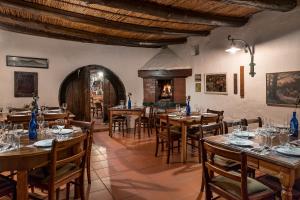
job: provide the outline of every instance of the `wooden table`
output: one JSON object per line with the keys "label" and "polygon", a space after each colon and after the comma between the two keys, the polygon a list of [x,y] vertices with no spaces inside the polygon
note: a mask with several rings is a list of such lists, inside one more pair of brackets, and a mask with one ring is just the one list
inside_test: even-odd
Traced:
{"label": "wooden table", "polygon": [[115,115],[129,115],[138,116],[139,122],[138,129],[138,134],[140,139],[141,137],[141,118],[142,116],[145,112],[145,107],[134,107],[130,109],[126,108],[114,107],[110,108],[109,109],[109,136],[113,137],[112,136],[112,117]]}
{"label": "wooden table", "polygon": [[[187,148],[187,128],[192,125],[202,124],[201,123],[201,115],[197,114],[199,115],[196,117],[189,116],[175,117],[169,117],[169,123],[172,125],[181,127],[182,135],[182,143],[181,160],[182,162],[186,162]],[[164,122],[166,124],[167,114],[161,114],[160,117],[160,123]]]}
{"label": "wooden table", "polygon": [[[4,122],[8,119],[7,118],[8,113],[0,113],[0,122]],[[69,119],[74,119],[75,117],[76,116],[72,113],[69,113]]]}
{"label": "wooden table", "polygon": [[[28,182],[27,171],[31,169],[46,165],[47,165],[50,159],[49,157],[51,148],[37,148],[32,145],[35,141],[46,139],[40,136],[39,136],[37,140],[29,140],[27,135],[21,137],[21,143],[22,147],[19,149],[12,150],[4,152],[0,152],[0,172],[6,171],[17,170],[17,200],[28,200]],[[84,133],[80,132],[77,132],[70,135],[70,138],[78,136]]]}
{"label": "wooden table", "polygon": [[[214,136],[206,137],[204,140],[214,145],[220,146],[220,147],[232,150],[238,151],[242,151],[246,152],[247,156],[248,165],[252,168],[256,169],[272,176],[276,177],[280,180],[282,187],[281,195],[284,200],[292,200],[292,189],[296,179],[300,179],[300,157],[294,157],[282,155],[274,151],[266,155],[262,155],[258,153],[250,150],[252,148],[243,148],[228,144],[228,137],[223,135]],[[253,146],[258,146],[257,140],[253,139],[256,144]]]}

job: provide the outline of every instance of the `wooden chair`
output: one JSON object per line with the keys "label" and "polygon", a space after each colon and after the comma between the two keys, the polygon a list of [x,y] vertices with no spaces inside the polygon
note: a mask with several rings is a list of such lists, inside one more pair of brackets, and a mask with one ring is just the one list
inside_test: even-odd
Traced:
{"label": "wooden chair", "polygon": [[2,175],[0,175],[0,197],[9,196],[11,196],[13,200],[16,200],[16,183],[15,181],[11,179],[6,176]]}
{"label": "wooden chair", "polygon": [[72,139],[68,140],[61,141],[53,140],[49,163],[47,167],[37,168],[29,172],[29,176],[28,180],[31,187],[37,187],[43,190],[48,190],[48,200],[54,200],[56,195],[56,199],[59,199],[59,187],[67,184],[66,199],[69,199],[70,187],[70,183],[76,182],[79,187],[81,199],[85,200],[84,189],[84,173],[88,148],[88,141],[89,135],[85,134]]}
{"label": "wooden chair", "polygon": [[247,126],[249,126],[251,124],[257,124],[258,127],[262,127],[262,121],[261,117],[256,117],[258,118],[246,119],[242,119],[241,122],[242,120],[242,125]]}
{"label": "wooden chair", "polygon": [[24,129],[27,129],[31,118],[31,115],[9,115],[11,114],[7,115],[7,122],[13,124],[23,124]]}
{"label": "wooden chair", "polygon": [[[221,148],[210,144],[201,139],[201,144],[202,160],[203,162],[202,166],[204,175],[205,189],[205,195],[207,200],[212,199],[212,194],[213,192],[222,197],[226,199],[235,200],[268,200],[275,199],[274,192],[270,188],[256,180],[251,178],[247,177],[247,155],[243,152],[236,152]],[[227,171],[215,164],[213,157],[218,155],[235,162],[240,163],[241,168],[239,173],[235,171]]]}
{"label": "wooden chair", "polygon": [[[180,131],[172,130],[171,125],[170,127],[169,118],[167,114],[166,117],[166,123],[161,125],[163,126],[161,127],[159,122],[157,121],[155,122],[156,138],[156,149],[155,154],[156,158],[158,155],[158,151],[160,143],[161,145],[161,151],[164,151],[164,145],[166,141],[167,147],[167,164],[171,163],[170,162],[170,155],[174,148],[178,148],[178,151],[180,151],[180,145],[181,133]],[[176,140],[178,145],[176,146],[173,145]],[[157,119],[157,117],[154,118]]]}
{"label": "wooden chair", "polygon": [[224,111],[220,111],[209,109],[207,109],[207,113],[211,113],[216,114],[219,116],[219,121],[222,121],[224,117]]}
{"label": "wooden chair", "polygon": [[114,133],[117,126],[118,128],[119,129],[117,130],[122,131],[123,136],[126,136],[124,135],[125,131],[125,127],[126,127],[126,131],[128,134],[128,124],[127,117],[122,115],[115,115],[117,116],[113,116],[112,120],[113,128]]}
{"label": "wooden chair", "polygon": [[[198,150],[199,159],[199,163],[201,163],[201,156],[200,141],[203,137],[213,135],[218,135],[223,133],[223,127],[222,123],[216,123],[216,120],[218,120],[218,118],[215,118],[214,124],[210,124],[208,125],[207,126],[208,122],[213,122],[209,120],[211,118],[202,117],[201,122],[201,124],[205,124],[203,125],[199,125],[198,127],[198,131],[194,133],[189,133],[187,134],[188,142],[190,138],[191,143],[187,142],[187,145],[191,145],[193,149],[194,148],[196,147]],[[198,143],[196,144],[195,145],[195,140]]]}
{"label": "wooden chair", "polygon": [[224,134],[228,134],[229,132],[229,128],[231,128],[235,125],[233,124],[237,124],[242,125],[242,120],[238,120],[240,121],[223,121],[224,129]]}
{"label": "wooden chair", "polygon": [[70,126],[73,126],[80,127],[84,133],[85,133],[89,136],[88,141],[87,159],[86,165],[87,171],[87,173],[88,183],[91,184],[91,168],[90,163],[91,165],[91,152],[92,148],[93,138],[94,127],[95,121],[89,122],[80,121],[70,120],[69,123]]}
{"label": "wooden chair", "polygon": [[[143,127],[145,133],[146,127],[148,132],[148,136],[149,138],[151,133],[152,134],[153,123],[154,115],[154,110],[153,106],[150,106],[149,109],[149,116],[147,117],[144,112],[144,114],[141,118],[141,124],[140,126]],[[138,117],[136,120],[135,118],[134,132],[134,136],[136,133],[136,127],[139,126],[139,121]]]}
{"label": "wooden chair", "polygon": [[99,112],[101,117],[102,115],[103,110],[101,102],[95,102],[94,104],[95,108],[94,106],[93,118],[94,117],[95,112],[98,118],[99,116]]}

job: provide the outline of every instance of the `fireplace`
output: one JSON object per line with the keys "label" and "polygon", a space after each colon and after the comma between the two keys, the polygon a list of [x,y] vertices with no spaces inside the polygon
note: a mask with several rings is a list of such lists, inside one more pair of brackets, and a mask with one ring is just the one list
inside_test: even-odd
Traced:
{"label": "fireplace", "polygon": [[166,80],[157,80],[156,88],[157,94],[156,101],[162,101],[160,100],[167,101],[173,101],[173,83],[172,79],[168,79]]}

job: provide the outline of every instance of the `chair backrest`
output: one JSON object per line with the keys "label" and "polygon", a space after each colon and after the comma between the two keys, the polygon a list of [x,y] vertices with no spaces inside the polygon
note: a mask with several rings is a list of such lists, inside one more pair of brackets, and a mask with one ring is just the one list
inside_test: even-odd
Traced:
{"label": "chair backrest", "polygon": [[[170,138],[170,129],[169,116],[166,114],[167,115],[163,116],[165,118],[166,122],[164,123],[159,123],[157,120],[155,123],[156,134],[159,135],[161,131],[167,131],[168,138]],[[158,120],[159,120],[159,117],[156,116],[155,119]]]}
{"label": "chair backrest", "polygon": [[208,116],[202,115],[201,118],[201,122],[202,126],[203,124],[218,123],[219,121],[219,115]]}
{"label": "chair backrest", "polygon": [[10,107],[8,110],[9,110],[9,113],[15,112],[19,112],[30,111],[30,109],[28,108],[14,108]]}
{"label": "chair backrest", "polygon": [[89,122],[73,120],[70,120],[69,123],[70,126],[73,126],[80,127],[84,133],[85,133],[89,136],[88,139],[88,155],[86,155],[90,157],[91,151],[92,146],[93,138],[94,127],[95,121]]}
{"label": "chair backrest", "polygon": [[236,125],[239,124],[237,125],[242,125],[242,120],[237,120],[239,121],[223,121],[224,126],[224,130],[223,128],[225,134],[228,134],[229,132],[229,128],[233,127],[236,123]]}
{"label": "chair backrest", "polygon": [[[52,143],[52,149],[51,149],[49,166],[50,170],[50,175],[48,185],[49,183],[49,193],[55,194],[55,189],[60,185],[55,184],[64,181],[57,180],[57,176],[56,171],[61,167],[69,165],[72,166],[72,177],[76,179],[84,175],[84,171],[86,162],[86,158],[88,147],[88,142],[87,140],[89,136],[85,134],[80,135],[80,136],[73,138],[69,140],[58,141],[55,139]],[[59,179],[64,180],[70,178],[70,177],[62,175]],[[72,180],[68,180],[67,183]]]}
{"label": "chair backrest", "polygon": [[216,114],[219,116],[219,121],[222,121],[224,117],[224,111],[220,111],[209,109],[207,109],[207,113],[211,113]]}
{"label": "chair backrest", "polygon": [[[206,142],[202,138],[201,143],[201,150],[203,165],[202,163],[205,184],[206,190],[208,195],[214,192],[223,197],[227,199],[240,199],[228,192],[228,191],[224,190],[213,183],[212,179],[213,178],[212,174],[223,176],[227,178],[241,183],[241,193],[242,200],[248,200],[247,183],[247,158],[245,152],[238,152],[232,151],[212,145]],[[241,167],[241,173],[239,174],[238,172],[234,173],[225,170],[219,166],[215,164],[213,157],[216,155],[222,156],[224,158],[229,159],[238,163],[240,163]]]}
{"label": "chair backrest", "polygon": [[11,114],[7,115],[7,121],[8,123],[17,124],[23,124],[24,128],[27,129],[31,118],[31,115],[9,115]]}
{"label": "chair backrest", "polygon": [[251,124],[256,124],[259,126],[257,127],[262,127],[262,121],[261,117],[256,117],[258,118],[246,119],[242,119],[242,125],[247,126],[249,126]]}
{"label": "chair backrest", "polygon": [[218,135],[223,133],[223,127],[222,123],[213,123],[215,124],[203,125],[199,125],[199,128],[200,138],[202,138],[208,135]]}

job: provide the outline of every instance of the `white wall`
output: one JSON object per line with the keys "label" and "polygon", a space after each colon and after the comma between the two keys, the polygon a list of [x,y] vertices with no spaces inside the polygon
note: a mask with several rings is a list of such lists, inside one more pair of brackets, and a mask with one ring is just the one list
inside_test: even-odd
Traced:
{"label": "white wall", "polygon": [[[94,44],[89,44],[60,40],[39,37],[9,32],[0,30],[0,107],[9,105],[22,106],[31,102],[32,98],[14,98],[14,71],[21,71],[38,72],[40,104],[54,105],[58,105],[58,94],[59,88],[64,78],[72,71],[80,67],[91,64],[96,64],[104,66],[114,72],[124,83],[126,91],[133,93],[133,102],[142,103],[143,93],[142,79],[137,77],[137,70],[141,67],[158,52],[158,49],[151,49],[123,47]],[[12,67],[7,67],[5,59],[6,55],[10,55],[34,57],[49,58],[49,69],[22,68]]]}
{"label": "white wall", "polygon": [[[267,116],[271,117],[278,122],[282,122],[289,114],[289,118],[294,108],[274,107],[266,106],[266,81],[265,79],[266,73],[273,72],[291,71],[300,70],[300,6],[294,10],[286,13],[274,12],[265,12],[257,14],[251,19],[247,25],[239,28],[221,28],[215,29],[209,37],[202,38],[198,37],[190,38],[188,44],[182,45],[172,46],[172,49],[181,57],[191,64],[193,68],[193,77],[187,78],[187,94],[191,96],[191,101],[194,106],[197,104],[206,108],[211,108],[225,111],[225,118],[237,119],[243,117]],[[217,73],[221,72],[227,72],[228,78],[228,95],[216,95],[206,94],[203,92],[204,86],[203,75],[202,78],[202,93],[195,93],[194,73]],[[255,44],[256,49],[255,58],[255,68],[256,74],[254,78],[250,77],[249,72],[250,55],[242,52],[234,55],[227,54],[224,50],[228,47],[229,43],[226,38],[229,33],[234,37],[243,39],[247,41],[251,44]],[[241,99],[239,95],[233,95],[233,73],[239,73],[239,68],[241,65],[245,66],[245,98]],[[196,56],[190,56],[191,45],[200,44],[200,55]]]}

